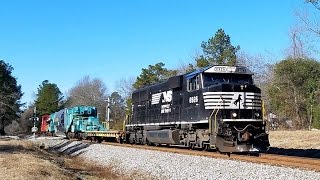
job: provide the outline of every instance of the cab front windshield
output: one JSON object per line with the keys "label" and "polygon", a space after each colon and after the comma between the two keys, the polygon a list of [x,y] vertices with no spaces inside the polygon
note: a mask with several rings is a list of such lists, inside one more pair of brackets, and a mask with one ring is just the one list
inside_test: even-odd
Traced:
{"label": "cab front windshield", "polygon": [[214,73],[205,73],[203,74],[204,80],[204,86],[206,87],[214,85],[225,84],[233,84],[248,85],[252,85],[253,83],[252,76],[247,74],[236,74]]}

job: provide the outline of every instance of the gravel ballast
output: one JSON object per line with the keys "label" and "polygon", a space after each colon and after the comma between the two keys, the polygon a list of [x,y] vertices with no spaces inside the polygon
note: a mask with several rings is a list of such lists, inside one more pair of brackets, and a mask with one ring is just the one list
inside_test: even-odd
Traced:
{"label": "gravel ballast", "polygon": [[212,158],[178,154],[165,152],[154,151],[115,146],[100,144],[90,144],[82,142],[75,142],[59,139],[39,138],[33,141],[47,148],[54,148],[58,151],[73,156],[78,155],[83,158],[108,167],[112,166],[115,171],[128,175],[133,174],[142,174],[146,176],[143,178],[158,179],[287,179],[300,179],[320,179],[320,173],[318,172],[297,169],[286,167],[282,167],[231,160],[217,159]]}

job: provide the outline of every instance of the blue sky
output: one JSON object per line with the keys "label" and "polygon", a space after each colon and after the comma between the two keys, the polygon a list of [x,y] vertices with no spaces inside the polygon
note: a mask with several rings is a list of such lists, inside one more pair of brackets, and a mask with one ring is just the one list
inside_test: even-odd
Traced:
{"label": "blue sky", "polygon": [[224,0],[214,1],[203,1],[163,0],[159,1],[151,0],[123,1],[85,0],[28,0],[1,0],[0,5],[0,58],[12,65],[15,69],[13,73],[18,79],[24,93],[23,102],[29,102],[33,100],[32,94],[36,93],[37,86],[44,80],[56,83],[63,93],[75,85],[77,81],[86,75],[103,79],[111,92],[114,88],[114,82],[122,78],[137,76],[143,68],[161,61],[165,63],[167,68],[174,68],[183,63],[191,62],[195,53],[200,51],[200,43],[212,37],[219,28],[223,28],[231,37],[233,45],[240,45],[242,50],[250,54],[270,53],[277,59],[283,58],[283,50],[289,46],[288,32],[297,19],[294,15],[294,11],[298,8],[311,6],[305,4],[303,0],[228,1]]}

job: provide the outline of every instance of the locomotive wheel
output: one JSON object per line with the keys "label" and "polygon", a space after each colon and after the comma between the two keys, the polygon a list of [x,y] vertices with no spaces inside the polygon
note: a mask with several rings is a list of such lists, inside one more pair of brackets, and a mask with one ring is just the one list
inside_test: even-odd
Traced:
{"label": "locomotive wheel", "polygon": [[90,137],[90,141],[92,142],[96,140],[95,139],[94,137]]}
{"label": "locomotive wheel", "polygon": [[83,135],[84,134],[80,133],[78,135],[78,140],[82,141],[83,139]]}
{"label": "locomotive wheel", "polygon": [[205,144],[203,144],[202,149],[204,151],[208,151],[209,147],[208,149],[209,145]]}
{"label": "locomotive wheel", "polygon": [[67,133],[66,135],[67,139],[71,139],[70,134],[71,133]]}
{"label": "locomotive wheel", "polygon": [[67,135],[68,138],[71,139],[75,138],[75,134],[71,132],[68,132]]}
{"label": "locomotive wheel", "polygon": [[103,139],[99,137],[100,138],[97,138],[98,143],[102,143]]}
{"label": "locomotive wheel", "polygon": [[190,143],[189,148],[192,150],[196,149],[195,148],[195,143]]}
{"label": "locomotive wheel", "polygon": [[206,143],[203,142],[202,145],[202,150],[205,151],[209,151],[210,149],[210,144]]}
{"label": "locomotive wheel", "polygon": [[149,146],[152,146],[152,143],[149,142],[147,138],[146,140],[146,144]]}

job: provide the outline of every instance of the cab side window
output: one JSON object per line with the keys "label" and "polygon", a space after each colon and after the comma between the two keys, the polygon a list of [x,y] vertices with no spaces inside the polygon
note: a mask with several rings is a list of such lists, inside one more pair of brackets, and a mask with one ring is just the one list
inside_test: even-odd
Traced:
{"label": "cab side window", "polygon": [[192,78],[187,80],[187,89],[190,93],[190,91],[199,90],[200,88],[200,76],[198,75]]}

